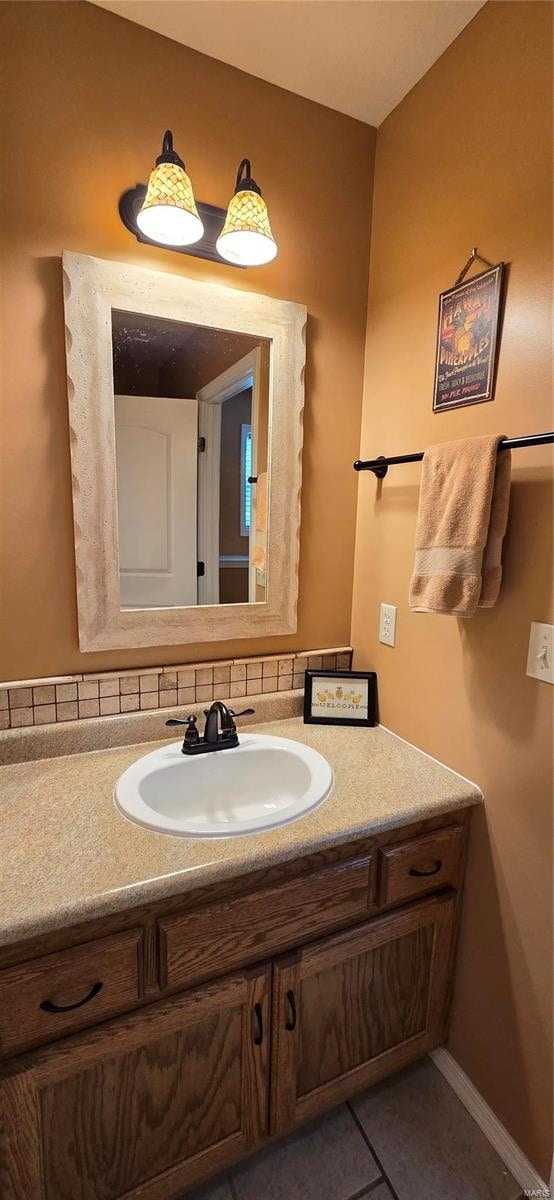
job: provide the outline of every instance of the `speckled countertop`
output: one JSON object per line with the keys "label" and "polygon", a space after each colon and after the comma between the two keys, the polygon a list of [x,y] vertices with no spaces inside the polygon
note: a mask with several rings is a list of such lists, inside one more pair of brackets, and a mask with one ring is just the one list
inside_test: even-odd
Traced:
{"label": "speckled countertop", "polygon": [[119,775],[135,760],[168,740],[8,765],[0,769],[0,944],[4,945],[221,880],[246,873],[392,827],[435,816],[479,802],[482,798],[479,788],[384,729],[305,725],[299,717],[249,727],[309,744],[324,754],[333,767],[335,778],[332,793],[317,810],[294,822],[266,833],[226,839],[194,840],[151,832],[131,823],[116,810],[112,794]]}

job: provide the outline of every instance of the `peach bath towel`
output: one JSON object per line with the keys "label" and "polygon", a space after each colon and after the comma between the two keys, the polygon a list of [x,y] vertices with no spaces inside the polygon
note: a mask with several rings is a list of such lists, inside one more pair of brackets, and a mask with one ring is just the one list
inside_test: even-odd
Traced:
{"label": "peach bath towel", "polygon": [[483,436],[430,446],[424,454],[417,525],[415,564],[410,586],[409,604],[412,611],[471,617],[478,607],[492,607],[498,596],[502,574],[501,551],[508,515],[511,463],[511,451],[496,451],[503,436]]}

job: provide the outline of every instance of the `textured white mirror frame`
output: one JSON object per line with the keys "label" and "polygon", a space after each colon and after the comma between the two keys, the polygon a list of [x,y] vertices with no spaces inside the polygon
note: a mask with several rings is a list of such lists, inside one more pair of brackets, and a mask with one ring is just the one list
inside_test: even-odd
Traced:
{"label": "textured white mirror frame", "polygon": [[[64,251],[63,258],[65,319],[79,638],[80,650],[90,651],[262,637],[296,632],[297,622],[298,571],[306,309],[303,305],[125,264]],[[239,332],[271,340],[268,463],[268,593],[265,602],[121,610],[120,601],[111,308]]]}

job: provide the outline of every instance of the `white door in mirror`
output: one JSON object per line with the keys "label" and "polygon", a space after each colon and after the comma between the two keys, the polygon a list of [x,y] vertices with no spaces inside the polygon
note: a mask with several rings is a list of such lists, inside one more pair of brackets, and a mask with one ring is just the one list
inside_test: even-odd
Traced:
{"label": "white door in mirror", "polygon": [[554,625],[532,622],[531,627],[526,675],[554,684]]}
{"label": "white door in mirror", "polygon": [[198,401],[194,399],[118,395],[114,396],[121,608],[193,605],[197,603],[197,465]]}
{"label": "white door in mirror", "polygon": [[292,740],[268,735],[241,732],[239,747],[187,757],[181,753],[182,741],[164,746],[144,756],[125,771],[116,784],[115,801],[120,811],[132,821],[158,832],[192,838],[229,837],[271,829],[295,820],[314,810],[330,793],[333,783],[333,771],[326,759],[312,748]]}

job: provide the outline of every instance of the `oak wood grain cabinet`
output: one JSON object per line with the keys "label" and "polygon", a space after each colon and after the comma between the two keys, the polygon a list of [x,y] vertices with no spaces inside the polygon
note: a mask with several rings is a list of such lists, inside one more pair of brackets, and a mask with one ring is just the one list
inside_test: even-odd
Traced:
{"label": "oak wood grain cabinet", "polygon": [[168,1200],[248,1151],[262,1139],[267,1127],[269,994],[270,968],[265,966],[254,972],[237,974],[131,1016],[108,1023],[86,1036],[74,1036],[23,1061],[0,1082],[0,1124],[5,1145],[0,1172],[1,1200],[132,1200]]}
{"label": "oak wood grain cabinet", "polygon": [[174,1200],[275,1136],[362,1089],[438,1045],[446,1035],[469,817],[469,810],[409,825],[218,884],[0,950],[0,1200]]}
{"label": "oak wood grain cabinet", "polygon": [[395,845],[382,847],[379,852],[380,868],[379,904],[384,907],[394,903],[401,903],[436,890],[447,885],[457,886],[463,864],[462,847],[464,832],[462,827],[455,825]]}
{"label": "oak wood grain cabinet", "polygon": [[453,931],[454,900],[451,894],[369,922],[348,932],[306,947],[274,964],[271,1133],[279,1133],[333,1105],[427,1052],[440,1041]]}
{"label": "oak wood grain cabinet", "polygon": [[141,972],[142,932],[139,928],[45,956],[0,972],[0,1049],[3,1056],[56,1039],[133,1008],[141,999]]}
{"label": "oak wood grain cabinet", "polygon": [[302,878],[259,890],[254,893],[160,922],[162,977],[162,986],[171,991],[207,976],[213,976],[268,956],[279,950],[308,940],[329,929],[338,928],[367,915],[370,910],[373,855],[365,854],[356,859],[315,871]]}

